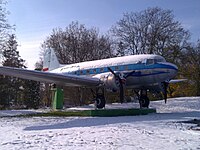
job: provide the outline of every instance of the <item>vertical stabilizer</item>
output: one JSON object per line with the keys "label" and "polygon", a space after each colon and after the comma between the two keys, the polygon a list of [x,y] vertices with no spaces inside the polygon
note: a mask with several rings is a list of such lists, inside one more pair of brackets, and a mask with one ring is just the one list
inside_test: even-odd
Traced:
{"label": "vertical stabilizer", "polygon": [[59,67],[60,67],[60,65],[58,61],[57,57],[53,49],[47,49],[44,55],[43,72],[44,71],[50,71]]}

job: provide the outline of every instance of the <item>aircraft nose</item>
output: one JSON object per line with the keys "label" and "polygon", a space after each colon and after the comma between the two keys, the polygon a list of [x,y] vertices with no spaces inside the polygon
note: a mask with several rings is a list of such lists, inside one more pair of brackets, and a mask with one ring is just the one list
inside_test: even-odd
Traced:
{"label": "aircraft nose", "polygon": [[170,70],[171,78],[173,78],[177,75],[178,69],[178,68],[175,64],[169,63],[167,64],[169,65],[171,72]]}
{"label": "aircraft nose", "polygon": [[174,68],[174,69],[178,71],[178,67],[174,64],[172,64]]}

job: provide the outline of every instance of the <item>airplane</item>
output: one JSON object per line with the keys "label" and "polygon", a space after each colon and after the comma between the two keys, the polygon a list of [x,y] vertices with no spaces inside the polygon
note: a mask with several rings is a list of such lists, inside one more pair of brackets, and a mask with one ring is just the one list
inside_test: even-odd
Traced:
{"label": "airplane", "polygon": [[99,60],[89,61],[66,65],[60,64],[53,49],[47,49],[44,56],[43,71],[30,70],[18,68],[10,67],[0,66],[0,74],[10,76],[31,80],[49,83],[54,84],[58,86],[75,86],[82,87],[95,88],[95,100],[96,108],[104,108],[106,103],[104,91],[109,90],[113,92],[119,91],[120,103],[124,102],[124,89],[133,89],[137,95],[139,102],[141,108],[148,108],[150,101],[147,95],[147,91],[162,91],[166,103],[167,99],[167,88],[170,83],[182,81],[183,80],[172,80],[176,75],[178,71],[178,67],[174,64],[166,62],[165,58],[159,55],[149,54],[145,54],[125,56],[105,59]]}

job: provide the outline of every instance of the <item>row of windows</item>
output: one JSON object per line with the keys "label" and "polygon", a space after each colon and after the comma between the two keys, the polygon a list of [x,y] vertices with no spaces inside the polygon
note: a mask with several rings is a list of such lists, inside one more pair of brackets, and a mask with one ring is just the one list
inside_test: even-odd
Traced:
{"label": "row of windows", "polygon": [[[75,71],[74,74],[81,75],[93,74],[107,72],[109,71],[107,67],[103,68],[95,69],[91,69],[85,70]],[[126,66],[118,66],[112,67],[110,68],[114,71],[129,70],[130,70],[130,69],[128,65],[124,65]]]}
{"label": "row of windows", "polygon": [[[103,68],[90,69],[86,70],[81,70],[73,72],[70,73],[78,75],[83,75],[94,74],[107,72],[109,71],[107,67],[105,67]],[[159,62],[165,62],[165,60],[163,59],[147,59],[143,62],[140,61],[137,63],[140,67],[140,64],[150,65],[155,64]],[[114,66],[110,68],[114,71],[130,70],[131,70],[132,66],[133,65],[124,65],[122,66]]]}
{"label": "row of windows", "polygon": [[[83,70],[75,71],[71,72],[71,74],[82,75],[94,74],[107,72],[109,71],[107,67],[103,67],[105,68],[99,68],[93,69]],[[155,64],[159,62],[165,62],[165,60],[163,59],[147,59],[142,62],[140,61],[137,63],[135,63],[139,65],[141,64],[150,65]],[[125,65],[121,66],[114,66],[110,68],[114,71],[130,70],[132,69],[132,65]],[[134,69],[136,67],[135,65]]]}

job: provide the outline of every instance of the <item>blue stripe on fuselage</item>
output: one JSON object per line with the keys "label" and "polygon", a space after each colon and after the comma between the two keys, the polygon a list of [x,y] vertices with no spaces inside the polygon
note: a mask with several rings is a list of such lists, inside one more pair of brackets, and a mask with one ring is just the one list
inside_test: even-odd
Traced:
{"label": "blue stripe on fuselage", "polygon": [[[125,65],[109,66],[99,68],[83,69],[71,72],[65,72],[69,74],[82,75],[93,75],[109,72],[108,68],[106,67],[110,67],[113,71],[127,71],[129,72],[133,70],[141,70],[158,69],[169,69],[176,70],[178,69],[173,66],[168,64],[161,63],[163,64],[156,63],[158,64],[147,65],[145,64],[129,64]],[[152,73],[143,74],[139,74],[136,72],[131,75],[134,76],[144,76],[153,75],[167,73],[169,72],[160,71],[156,72],[155,71]]]}
{"label": "blue stripe on fuselage", "polygon": [[[143,73],[140,71],[136,72],[135,72],[130,75],[130,76],[135,77],[149,76],[156,75],[170,73],[168,72],[162,71],[158,71],[151,73]],[[129,74],[127,73],[126,73],[124,74]]]}

